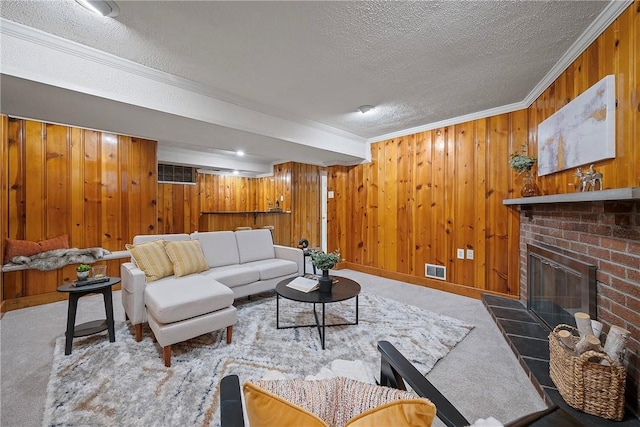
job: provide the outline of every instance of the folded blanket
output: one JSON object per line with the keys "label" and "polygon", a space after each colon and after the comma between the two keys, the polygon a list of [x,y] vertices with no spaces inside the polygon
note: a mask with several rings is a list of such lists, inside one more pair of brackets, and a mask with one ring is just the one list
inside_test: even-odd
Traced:
{"label": "folded blanket", "polygon": [[29,257],[23,256],[17,256],[12,258],[11,262],[4,266],[18,265],[25,266],[32,269],[36,269],[46,271],[54,270],[70,264],[83,263],[88,264],[97,261],[112,252],[102,248],[96,247],[81,249],[74,248],[64,249],[58,249],[42,252]]}

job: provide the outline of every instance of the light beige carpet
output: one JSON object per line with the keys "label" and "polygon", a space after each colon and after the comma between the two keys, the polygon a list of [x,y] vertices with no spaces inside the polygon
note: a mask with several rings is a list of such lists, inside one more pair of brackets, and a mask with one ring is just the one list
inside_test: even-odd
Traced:
{"label": "light beige carpet", "polygon": [[[375,345],[382,339],[390,341],[425,374],[460,341],[468,334],[472,327],[456,319],[364,292],[360,297],[359,325],[327,328],[326,349],[321,350],[317,328],[275,329],[275,297],[271,295],[238,305],[238,324],[234,327],[233,344],[226,345],[223,333],[215,332],[174,346],[171,368],[164,367],[159,347],[153,343],[147,330],[143,342],[136,343],[127,325],[121,321],[116,323],[116,343],[111,343],[101,334],[74,340],[73,355],[64,356],[64,337],[57,338],[47,396],[43,425],[109,426],[114,425],[219,425],[219,403],[218,384],[223,375],[238,374],[242,381],[255,380],[275,373],[291,378],[301,378],[315,374],[335,360],[360,360],[369,365],[372,372],[379,372],[379,355]],[[311,305],[281,299],[281,324],[312,324]],[[340,303],[327,305],[328,324],[354,320],[354,299]]]}

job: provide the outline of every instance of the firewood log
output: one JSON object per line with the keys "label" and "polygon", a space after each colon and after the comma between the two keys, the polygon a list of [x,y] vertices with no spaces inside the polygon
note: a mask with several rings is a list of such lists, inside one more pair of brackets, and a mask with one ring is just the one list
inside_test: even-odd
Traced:
{"label": "firewood log", "polygon": [[589,335],[594,335],[593,333],[591,321],[589,314],[581,312],[575,312],[574,316],[576,323],[577,328],[580,334],[580,337],[583,338]]}
{"label": "firewood log", "polygon": [[588,334],[583,338],[576,344],[575,349],[578,355],[579,355],[589,350],[601,351],[601,345],[600,340],[592,334]]}
{"label": "firewood log", "polygon": [[575,347],[572,335],[569,331],[565,330],[561,330],[557,333],[560,341],[563,345],[571,350],[575,350]]}
{"label": "firewood log", "polygon": [[[617,365],[622,364],[626,343],[630,335],[630,332],[624,328],[613,325],[610,329],[604,347],[604,352],[614,360]],[[603,360],[601,364],[608,364],[607,360]]]}

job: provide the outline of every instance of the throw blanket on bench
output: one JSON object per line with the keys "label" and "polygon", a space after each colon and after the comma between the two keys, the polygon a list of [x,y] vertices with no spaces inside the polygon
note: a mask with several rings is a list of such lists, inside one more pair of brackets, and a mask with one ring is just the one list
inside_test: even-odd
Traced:
{"label": "throw blanket on bench", "polygon": [[111,253],[109,250],[97,247],[93,248],[77,249],[78,248],[61,249],[57,249],[40,253],[29,257],[23,256],[15,256],[10,263],[4,265],[9,271],[11,266],[26,266],[27,268],[45,271],[55,270],[70,264],[83,263],[88,264],[96,261]]}

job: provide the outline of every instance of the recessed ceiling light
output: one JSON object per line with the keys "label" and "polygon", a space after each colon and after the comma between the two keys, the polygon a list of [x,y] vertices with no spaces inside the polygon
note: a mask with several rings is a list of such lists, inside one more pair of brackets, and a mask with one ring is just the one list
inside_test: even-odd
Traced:
{"label": "recessed ceiling light", "polygon": [[239,171],[238,170],[234,170],[233,173],[235,175],[239,175]]}
{"label": "recessed ceiling light", "polygon": [[236,154],[241,157],[245,155],[244,151],[240,150],[237,150]]}
{"label": "recessed ceiling light", "polygon": [[365,114],[375,109],[375,106],[371,105],[363,105],[357,108],[357,110],[361,112],[363,114]]}
{"label": "recessed ceiling light", "polygon": [[77,4],[78,3],[87,9],[102,16],[109,17],[114,17],[118,15],[120,11],[119,8],[115,2],[110,0],[76,0]]}

